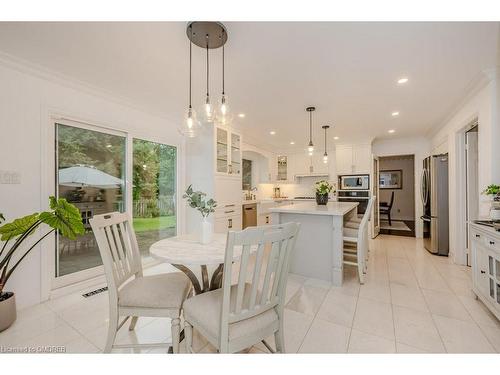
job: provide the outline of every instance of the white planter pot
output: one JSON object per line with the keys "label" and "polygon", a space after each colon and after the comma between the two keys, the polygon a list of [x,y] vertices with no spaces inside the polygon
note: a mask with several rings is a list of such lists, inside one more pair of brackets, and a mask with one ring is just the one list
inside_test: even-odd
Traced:
{"label": "white planter pot", "polygon": [[491,210],[490,208],[490,219],[494,221],[500,221],[500,209],[496,209],[492,208]]}
{"label": "white planter pot", "polygon": [[203,218],[201,222],[200,229],[200,237],[199,242],[203,244],[207,244],[211,242],[213,237],[214,228],[213,223],[208,220],[207,218]]}

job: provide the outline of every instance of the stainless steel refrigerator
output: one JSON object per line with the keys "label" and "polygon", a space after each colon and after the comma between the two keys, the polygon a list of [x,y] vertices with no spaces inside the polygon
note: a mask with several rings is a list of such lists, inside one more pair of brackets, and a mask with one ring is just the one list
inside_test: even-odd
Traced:
{"label": "stainless steel refrigerator", "polygon": [[449,252],[449,214],[448,191],[448,154],[441,154],[428,157],[423,161],[423,170],[421,180],[421,196],[423,207],[423,216],[420,217],[423,221],[423,229],[424,245],[427,250],[433,254],[447,256]]}

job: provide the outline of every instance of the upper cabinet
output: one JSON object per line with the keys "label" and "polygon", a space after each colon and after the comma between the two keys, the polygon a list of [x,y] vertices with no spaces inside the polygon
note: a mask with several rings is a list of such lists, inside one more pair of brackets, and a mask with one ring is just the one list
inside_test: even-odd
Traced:
{"label": "upper cabinet", "polygon": [[241,151],[241,136],[225,128],[217,127],[216,130],[216,172],[219,174],[240,176],[242,168]]}
{"label": "upper cabinet", "polygon": [[337,146],[336,151],[337,174],[341,175],[358,174],[369,174],[371,169],[371,158],[372,152],[370,144],[357,144],[353,145],[347,145]]}

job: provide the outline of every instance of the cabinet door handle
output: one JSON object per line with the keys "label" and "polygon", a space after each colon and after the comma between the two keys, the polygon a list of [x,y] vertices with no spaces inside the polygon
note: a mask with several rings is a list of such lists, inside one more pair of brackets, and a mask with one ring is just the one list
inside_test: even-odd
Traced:
{"label": "cabinet door handle", "polygon": [[494,245],[496,243],[493,241],[489,241],[489,242],[490,245]]}
{"label": "cabinet door handle", "polygon": [[225,211],[225,213],[232,213],[236,211],[233,210],[228,210],[230,211]]}
{"label": "cabinet door handle", "polygon": [[483,270],[479,271],[482,273],[480,274],[484,274],[487,273]]}
{"label": "cabinet door handle", "polygon": [[228,219],[228,228],[231,229],[232,227],[232,219]]}
{"label": "cabinet door handle", "polygon": [[233,207],[236,205],[234,204],[227,204],[229,205],[225,205],[225,207]]}
{"label": "cabinet door handle", "polygon": [[480,235],[479,234],[475,234],[476,239],[477,238],[480,238]]}
{"label": "cabinet door handle", "polygon": [[269,224],[269,216],[266,216],[266,224]]}

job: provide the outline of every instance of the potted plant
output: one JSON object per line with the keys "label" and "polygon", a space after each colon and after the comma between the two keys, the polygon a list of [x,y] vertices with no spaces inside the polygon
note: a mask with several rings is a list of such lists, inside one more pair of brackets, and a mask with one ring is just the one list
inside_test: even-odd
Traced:
{"label": "potted plant", "polygon": [[211,242],[213,233],[213,223],[208,221],[208,217],[211,213],[215,212],[215,208],[217,207],[217,202],[211,198],[207,200],[206,197],[206,193],[199,191],[194,191],[190,184],[182,198],[186,199],[190,207],[197,209],[201,213],[202,217],[200,232],[200,243],[205,244]]}
{"label": "potted plant", "polygon": [[490,197],[491,199],[490,218],[494,221],[500,221],[500,185],[494,184],[490,184],[482,193]]}
{"label": "potted plant", "polygon": [[[4,242],[0,250],[0,332],[6,329],[16,320],[16,314],[15,293],[4,291],[4,287],[13,273],[27,255],[44,239],[56,230],[63,236],[72,239],[85,232],[80,213],[77,207],[69,203],[64,199],[57,199],[51,195],[50,199],[50,210],[44,212],[31,214],[0,226],[0,240]],[[48,225],[51,229],[33,243],[26,240],[43,224]],[[0,221],[5,220],[0,214]]]}
{"label": "potted plant", "polygon": [[316,201],[318,205],[325,205],[328,203],[329,193],[333,191],[334,190],[334,186],[327,181],[326,180],[323,180],[316,182],[315,186],[316,196]]}

